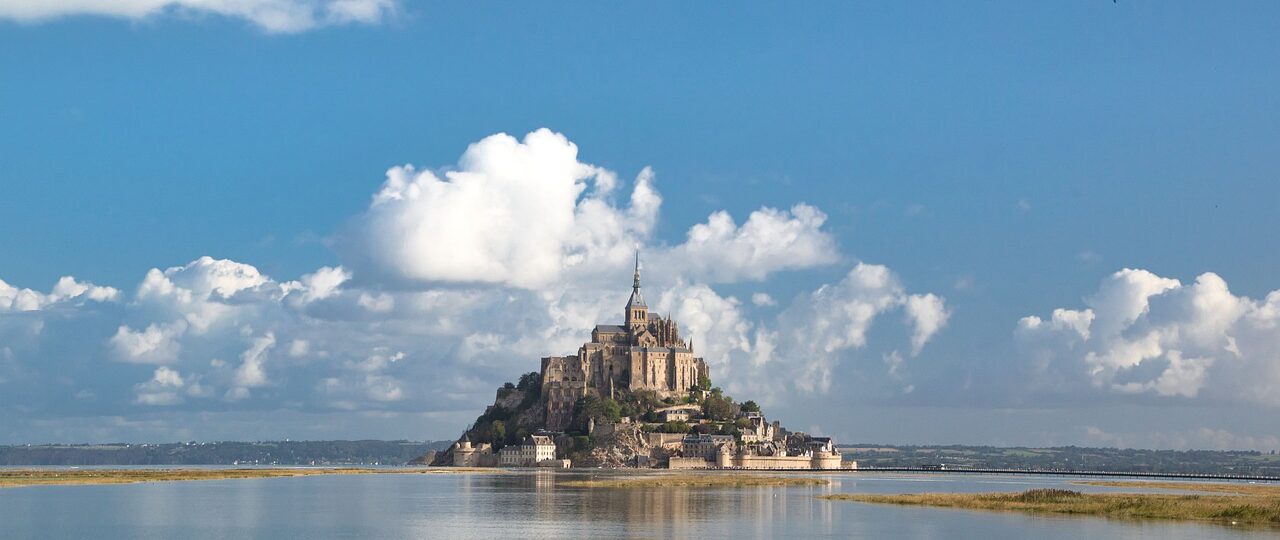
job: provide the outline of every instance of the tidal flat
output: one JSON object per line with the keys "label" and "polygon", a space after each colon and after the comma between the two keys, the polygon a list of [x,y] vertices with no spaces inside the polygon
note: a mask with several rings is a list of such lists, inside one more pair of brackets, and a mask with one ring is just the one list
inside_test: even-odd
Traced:
{"label": "tidal flat", "polygon": [[944,493],[888,494],[845,493],[819,496],[826,500],[914,506],[1088,516],[1135,520],[1168,520],[1210,522],[1228,525],[1280,527],[1280,485],[1119,481],[1088,481],[1075,484],[1105,487],[1174,490],[1193,493],[1086,493],[1065,489],[1034,489],[1018,493]]}
{"label": "tidal flat", "polygon": [[659,475],[619,478],[565,481],[562,485],[570,487],[605,488],[638,488],[671,487],[714,488],[723,487],[775,487],[829,485],[829,480],[815,478],[771,476],[735,474],[689,474],[669,475]]}
{"label": "tidal flat", "polygon": [[479,468],[371,468],[342,467],[338,468],[282,468],[237,468],[215,469],[191,468],[141,469],[0,469],[0,488],[48,485],[124,484],[152,482],[272,478],[329,475],[382,474],[448,474],[501,472],[497,469]]}

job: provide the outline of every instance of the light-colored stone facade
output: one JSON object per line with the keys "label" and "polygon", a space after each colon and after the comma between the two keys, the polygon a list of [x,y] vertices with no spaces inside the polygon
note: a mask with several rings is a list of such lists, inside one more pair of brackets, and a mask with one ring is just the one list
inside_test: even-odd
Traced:
{"label": "light-colored stone facade", "polygon": [[550,462],[556,459],[556,445],[550,437],[539,435],[530,435],[519,445],[513,445],[502,448],[499,452],[499,465],[513,467],[531,467],[536,466],[543,462]]}
{"label": "light-colored stone facade", "polygon": [[542,395],[546,401],[547,429],[562,431],[570,420],[575,402],[585,396],[610,397],[617,391],[654,391],[661,397],[686,395],[703,378],[709,378],[708,366],[702,358],[694,356],[692,345],[680,337],[678,323],[669,318],[652,317],[640,291],[640,271],[637,259],[632,293],[624,311],[624,325],[597,325],[592,332],[591,340],[579,348],[577,355],[543,358],[541,365]]}
{"label": "light-colored stone facade", "polygon": [[496,465],[498,460],[492,449],[491,445],[487,443],[481,443],[474,446],[466,435],[452,446],[453,465],[461,467],[487,467]]}

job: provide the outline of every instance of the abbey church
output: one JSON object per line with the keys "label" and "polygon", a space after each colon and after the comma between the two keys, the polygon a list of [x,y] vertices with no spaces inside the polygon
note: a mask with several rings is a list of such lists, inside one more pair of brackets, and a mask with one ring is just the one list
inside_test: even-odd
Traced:
{"label": "abbey church", "polygon": [[546,357],[541,360],[542,395],[546,403],[547,430],[561,430],[569,422],[575,402],[583,396],[612,397],[616,391],[655,391],[660,397],[684,396],[703,378],[710,378],[705,360],[694,356],[691,343],[686,343],[680,336],[678,324],[669,318],[652,317],[641,293],[639,260],[637,255],[632,292],[625,308],[624,325],[598,325],[592,330],[591,341],[579,348],[576,356]]}

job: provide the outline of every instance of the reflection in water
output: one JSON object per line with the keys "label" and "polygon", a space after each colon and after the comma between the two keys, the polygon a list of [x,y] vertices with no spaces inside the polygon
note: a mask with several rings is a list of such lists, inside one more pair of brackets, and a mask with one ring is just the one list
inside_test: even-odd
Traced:
{"label": "reflection in water", "polygon": [[1064,487],[1063,480],[1039,479],[826,475],[833,483],[827,486],[744,488],[578,488],[562,485],[565,481],[610,473],[542,470],[507,474],[367,475],[90,486],[53,486],[0,490],[0,538],[179,538],[186,540],[225,538],[309,539],[314,538],[574,538],[587,536],[639,538],[783,537],[800,538],[1068,538],[1093,537],[1174,540],[1183,538],[1268,536],[1271,532],[1192,524],[1110,521],[1101,519],[1045,517],[820,501],[814,496],[834,492],[1007,491],[1038,487]]}

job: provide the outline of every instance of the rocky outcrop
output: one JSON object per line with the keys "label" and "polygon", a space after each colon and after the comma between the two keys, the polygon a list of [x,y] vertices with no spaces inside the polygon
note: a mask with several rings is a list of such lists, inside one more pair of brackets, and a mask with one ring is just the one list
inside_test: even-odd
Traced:
{"label": "rocky outcrop", "polygon": [[592,433],[593,447],[589,450],[578,455],[580,459],[576,459],[573,466],[613,468],[650,466],[655,460],[645,435],[638,425],[631,423],[602,424]]}

